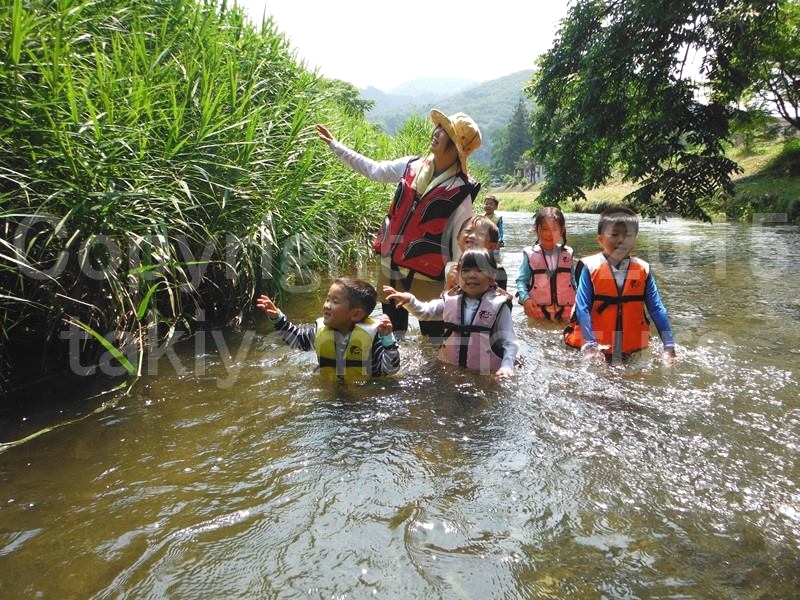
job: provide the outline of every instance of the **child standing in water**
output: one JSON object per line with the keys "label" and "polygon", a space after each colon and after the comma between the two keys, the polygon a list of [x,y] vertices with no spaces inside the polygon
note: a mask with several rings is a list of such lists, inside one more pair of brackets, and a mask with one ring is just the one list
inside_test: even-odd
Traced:
{"label": "child standing in water", "polygon": [[675,346],[668,316],[647,262],[629,255],[638,237],[639,219],[634,211],[626,207],[615,207],[602,212],[599,219],[597,240],[604,252],[581,259],[578,270],[578,284],[574,317],[564,331],[565,343],[586,352],[601,352],[609,362],[628,358],[631,353],[644,349],[649,345],[649,322],[645,313],[645,307],[656,326],[668,357],[675,358]]}
{"label": "child standing in water", "polygon": [[[457,243],[461,255],[467,250],[485,248],[494,254],[498,247],[499,231],[495,224],[484,215],[473,215],[462,223],[457,236]],[[454,261],[447,264],[446,269],[446,290],[452,289],[458,285],[458,263]],[[504,290],[507,286],[507,274],[503,266],[497,265],[496,286]]]}
{"label": "child standing in water", "polygon": [[439,360],[482,373],[495,372],[497,377],[511,377],[518,350],[518,346],[512,323],[511,310],[506,301],[508,297],[496,291],[495,280],[497,268],[496,262],[491,252],[484,248],[467,250],[461,257],[458,264],[459,285],[455,289],[447,291],[438,299],[422,303],[412,294],[398,291],[389,286],[382,287],[389,300],[395,300],[398,306],[403,307],[420,320],[433,319],[443,319],[445,326],[444,340],[439,352]]}
{"label": "child standing in water", "polygon": [[490,220],[498,229],[498,238],[497,247],[493,251],[496,259],[498,259],[500,253],[499,249],[504,247],[504,228],[502,216],[496,214],[496,211],[499,205],[498,199],[493,195],[487,195],[484,201],[484,214],[483,216]]}
{"label": "child standing in water", "polygon": [[362,381],[370,377],[393,374],[400,369],[400,356],[391,321],[386,314],[374,319],[370,315],[377,303],[377,292],[370,283],[357,279],[337,278],[330,287],[323,306],[323,314],[313,326],[298,326],[291,323],[267,295],[261,295],[256,301],[256,306],[269,317],[274,327],[290,347],[306,351],[315,350],[318,360],[320,373],[342,381]]}
{"label": "child standing in water", "polygon": [[535,319],[566,320],[570,318],[575,299],[576,287],[573,274],[573,250],[566,243],[566,226],[563,214],[558,207],[543,207],[538,210],[534,218],[534,228],[537,238],[535,244],[523,249],[523,257],[516,280],[518,301],[522,305],[527,316]]}

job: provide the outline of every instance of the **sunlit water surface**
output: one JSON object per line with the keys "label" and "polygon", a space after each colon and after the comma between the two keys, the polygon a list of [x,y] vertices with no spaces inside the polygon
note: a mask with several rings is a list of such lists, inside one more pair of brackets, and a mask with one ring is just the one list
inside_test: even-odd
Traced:
{"label": "sunlit water surface", "polygon": [[[587,359],[560,342],[560,326],[531,324],[515,304],[514,317],[525,363],[513,380],[500,382],[438,365],[434,349],[413,325],[401,345],[405,368],[398,377],[358,387],[329,385],[312,376],[314,354],[293,352],[266,331],[207,335],[149,365],[150,373],[129,394],[107,399],[107,408],[0,452],[0,598],[347,598],[428,599],[551,598],[787,599],[800,597],[799,390],[797,372],[800,355],[800,230],[794,226],[707,225],[675,219],[660,225],[643,223],[636,253],[650,261],[677,336],[679,361],[665,365],[658,342],[626,365],[610,367]],[[531,214],[507,212],[504,259],[512,292],[523,245],[531,243]],[[596,216],[569,215],[569,241],[581,255],[596,252]],[[283,300],[284,310],[297,322],[310,322],[320,312],[322,289]]]}

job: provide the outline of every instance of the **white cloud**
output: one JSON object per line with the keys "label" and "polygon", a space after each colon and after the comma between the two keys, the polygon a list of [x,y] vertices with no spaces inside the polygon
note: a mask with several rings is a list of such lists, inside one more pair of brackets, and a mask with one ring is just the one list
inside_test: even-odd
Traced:
{"label": "white cloud", "polygon": [[521,2],[517,0],[462,0],[459,4],[418,0],[390,3],[379,0],[341,0],[337,2],[304,2],[300,0],[237,0],[258,25],[264,12],[273,16],[278,29],[287,35],[298,57],[327,77],[341,79],[363,88],[370,85],[387,90],[403,82],[419,77],[455,77],[482,81],[497,78],[524,69],[532,69],[536,58],[550,48],[560,19],[566,16],[568,0]]}

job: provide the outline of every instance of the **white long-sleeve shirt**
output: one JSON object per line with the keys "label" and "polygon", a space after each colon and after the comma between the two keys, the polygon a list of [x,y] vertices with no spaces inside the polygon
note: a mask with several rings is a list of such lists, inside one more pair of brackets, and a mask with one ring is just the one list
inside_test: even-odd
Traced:
{"label": "white long-sleeve shirt", "polygon": [[[493,337],[498,341],[503,350],[500,369],[513,369],[519,348],[513,326],[511,310],[501,309],[498,313]],[[441,320],[444,310],[444,298],[440,298],[426,302],[414,298],[404,306],[409,312],[420,320]],[[472,298],[466,297],[464,319],[467,323],[471,322],[481,302],[481,298]]]}
{"label": "white long-sleeve shirt", "polygon": [[[374,181],[382,183],[398,183],[402,178],[409,163],[414,160],[424,160],[420,157],[410,156],[387,160],[375,160],[361,154],[334,139],[328,145],[341,162],[354,171]],[[448,260],[455,261],[460,257],[461,252],[457,242],[459,228],[472,214],[472,200],[468,202],[462,202],[448,220],[442,238],[449,248],[449,255]],[[420,273],[419,277],[427,278]]]}

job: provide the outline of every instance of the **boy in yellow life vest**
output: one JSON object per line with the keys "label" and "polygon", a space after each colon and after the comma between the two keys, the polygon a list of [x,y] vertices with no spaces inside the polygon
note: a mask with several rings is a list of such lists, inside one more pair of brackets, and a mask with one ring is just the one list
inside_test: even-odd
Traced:
{"label": "boy in yellow life vest", "polygon": [[675,346],[668,316],[647,262],[629,255],[638,237],[639,219],[634,211],[626,207],[613,207],[602,212],[599,218],[597,239],[604,252],[582,258],[576,270],[577,287],[574,313],[570,323],[564,331],[564,342],[585,352],[601,352],[609,362],[627,358],[632,353],[646,348],[649,343],[649,324],[645,308],[655,324],[661,338],[665,352],[671,359],[675,357]]}
{"label": "boy in yellow life vest", "polygon": [[400,356],[391,321],[386,314],[376,318],[370,316],[377,303],[377,292],[370,283],[357,279],[339,278],[331,284],[323,306],[323,315],[312,326],[298,326],[290,322],[267,295],[261,295],[256,301],[256,306],[268,316],[276,330],[290,347],[306,351],[315,350],[318,359],[320,374],[343,381],[363,381],[371,377],[393,374],[400,369]]}

